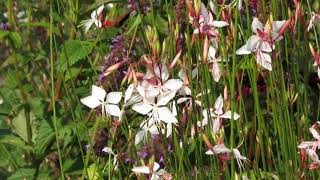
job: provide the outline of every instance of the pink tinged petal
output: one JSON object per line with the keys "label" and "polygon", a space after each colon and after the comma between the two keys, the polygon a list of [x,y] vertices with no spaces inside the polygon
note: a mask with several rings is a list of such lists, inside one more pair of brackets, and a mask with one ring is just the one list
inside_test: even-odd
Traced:
{"label": "pink tinged petal", "polygon": [[219,131],[222,121],[218,118],[214,118],[212,126],[212,132],[215,134]]}
{"label": "pink tinged petal", "polygon": [[219,82],[219,80],[221,76],[221,71],[218,63],[215,62],[215,64],[214,62],[211,70],[213,78],[215,82]]}
{"label": "pink tinged petal", "polygon": [[97,107],[102,104],[100,100],[99,101],[96,97],[90,96],[83,98],[80,100],[82,104],[86,105],[87,106],[92,109]]}
{"label": "pink tinged petal", "polygon": [[308,154],[309,158],[313,160],[313,162],[315,162],[319,163],[320,161],[318,156],[315,150],[311,149],[307,149],[306,152]]}
{"label": "pink tinged petal", "polygon": [[134,167],[132,170],[133,172],[146,174],[150,174],[150,170],[148,166],[142,166],[138,167]]}
{"label": "pink tinged petal", "polygon": [[259,19],[255,17],[252,22],[252,26],[251,27],[253,32],[256,33],[257,33],[257,29],[262,30],[264,29],[264,27],[262,23],[258,20]]}
{"label": "pink tinged petal", "polygon": [[106,95],[106,91],[103,89],[97,86],[93,85],[92,86],[92,96],[96,98],[101,101],[104,101],[104,99]]}
{"label": "pink tinged petal", "polygon": [[264,41],[263,40],[260,44],[260,49],[264,52],[272,52],[272,50],[271,46],[268,42]]}
{"label": "pink tinged petal", "polygon": [[201,5],[201,14],[205,21],[207,20],[208,12],[204,4],[202,2]]}
{"label": "pink tinged petal", "polygon": [[271,56],[269,54],[261,52],[262,51],[257,51],[257,63],[266,69],[270,71],[272,71]]}
{"label": "pink tinged petal", "polygon": [[135,145],[139,144],[139,143],[144,137],[146,132],[142,130],[138,131],[138,132],[135,137]]}
{"label": "pink tinged petal", "polygon": [[94,10],[91,14],[91,18],[93,19],[97,19],[99,15],[100,15],[104,8],[104,5],[101,5],[98,9]]}
{"label": "pink tinged petal", "polygon": [[153,108],[154,107],[149,104],[144,102],[139,102],[141,103],[134,104],[132,107],[133,110],[143,115],[145,115],[150,112]]}
{"label": "pink tinged petal", "polygon": [[166,81],[169,77],[169,73],[167,67],[165,63],[161,64],[163,65],[155,65],[154,69],[155,73],[158,78],[161,78],[162,81]]}
{"label": "pink tinged petal", "polygon": [[252,35],[252,37],[251,35],[247,42],[247,50],[253,52],[251,51],[255,51],[257,47],[259,42],[260,42],[261,38],[260,37],[256,35]]}
{"label": "pink tinged petal", "polygon": [[176,118],[172,115],[171,111],[166,107],[160,107],[159,109],[158,107],[159,119],[162,121],[166,123],[176,123],[178,122]]}
{"label": "pink tinged petal", "polygon": [[227,22],[223,21],[212,21],[211,24],[212,25],[215,27],[224,27],[229,25]]}
{"label": "pink tinged petal", "polygon": [[246,44],[244,45],[236,51],[236,54],[239,55],[244,55],[251,54],[251,52],[248,48],[247,46],[249,45]]}
{"label": "pink tinged petal", "polygon": [[111,104],[107,104],[106,107],[106,112],[111,115],[113,116],[120,117],[121,112],[119,107],[117,105]]}
{"label": "pink tinged petal", "polygon": [[171,79],[167,81],[163,86],[168,89],[171,90],[177,90],[181,88],[183,84],[183,82],[179,79]]}
{"label": "pink tinged petal", "polygon": [[177,91],[167,91],[167,92],[160,94],[157,98],[157,106],[163,106],[170,102],[175,96],[176,92]]}
{"label": "pink tinged petal", "polygon": [[219,145],[215,145],[213,148],[214,152],[211,150],[209,150],[205,153],[208,155],[218,154],[225,153],[229,153],[231,152],[229,148],[228,150],[227,146],[226,148],[224,144],[217,144]]}
{"label": "pink tinged petal", "polygon": [[214,107],[215,109],[215,113],[219,115],[222,114],[223,114],[223,109],[222,111],[223,105],[223,100],[222,95],[218,95],[220,96],[216,99]]}
{"label": "pink tinged petal", "polygon": [[[231,111],[229,111],[225,112],[222,116],[221,114],[220,118],[231,119],[231,114],[232,116]],[[234,118],[234,120],[236,120],[240,118],[240,114],[239,116],[238,114],[234,112],[233,114]]]}
{"label": "pink tinged petal", "polygon": [[215,59],[216,52],[216,48],[212,47],[214,46],[209,46],[208,55],[208,60],[211,61]]}
{"label": "pink tinged petal", "polygon": [[315,139],[320,140],[320,136],[316,129],[313,128],[309,128],[309,130]]}
{"label": "pink tinged petal", "polygon": [[120,101],[122,97],[122,92],[111,92],[107,94],[107,100],[106,98],[107,103],[116,104],[118,104]]}
{"label": "pink tinged petal", "polygon": [[313,146],[314,142],[310,141],[307,141],[303,142],[300,144],[298,146],[299,149],[307,149],[309,147]]}
{"label": "pink tinged petal", "polygon": [[281,20],[283,21],[273,21],[272,26],[272,31],[275,32],[279,32],[284,24],[285,24],[286,20]]}

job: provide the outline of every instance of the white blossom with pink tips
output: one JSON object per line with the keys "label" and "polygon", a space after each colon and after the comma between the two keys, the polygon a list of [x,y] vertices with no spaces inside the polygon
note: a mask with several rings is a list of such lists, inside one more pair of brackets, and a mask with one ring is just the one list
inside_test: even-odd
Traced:
{"label": "white blossom with pink tips", "polygon": [[253,52],[257,53],[256,54],[256,60],[259,65],[270,71],[272,71],[272,60],[270,54],[274,49],[275,47],[275,42],[280,40],[283,38],[282,37],[279,33],[282,27],[285,23],[286,22],[285,20],[281,21],[276,21],[270,22],[270,20],[267,22],[265,26],[257,19],[259,18],[254,18],[252,22],[252,30],[255,34],[255,35],[250,36],[246,44],[236,51],[237,56],[238,55],[243,55],[250,54]]}
{"label": "white blossom with pink tips", "polygon": [[[210,117],[212,121],[212,130],[215,135],[219,130],[222,124],[222,119],[231,119],[232,117],[232,113],[230,110],[225,112],[223,112],[223,99],[221,95],[217,98],[217,99],[215,103],[214,108],[204,109],[202,113],[203,117],[204,117],[202,121],[198,121],[197,124],[200,127],[202,127],[208,124],[209,120]],[[241,116],[234,112],[233,115],[234,120],[237,120]],[[209,114],[210,116],[207,115]]]}
{"label": "white blossom with pink tips", "polygon": [[151,175],[150,180],[159,180],[164,178],[164,176],[168,176],[169,173],[163,169],[160,169],[160,165],[156,162],[154,162],[151,168],[147,166],[143,166],[135,167],[132,169],[133,172],[138,173],[146,174]]}

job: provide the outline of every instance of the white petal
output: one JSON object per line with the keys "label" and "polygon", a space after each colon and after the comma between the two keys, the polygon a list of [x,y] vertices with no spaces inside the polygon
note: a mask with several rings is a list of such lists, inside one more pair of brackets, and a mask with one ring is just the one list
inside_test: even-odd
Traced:
{"label": "white petal", "polygon": [[216,10],[215,3],[211,0],[210,1],[209,3],[211,11],[215,14],[216,14]]}
{"label": "white petal", "polygon": [[259,42],[260,42],[261,38],[259,36],[253,35],[251,36],[250,36],[247,42],[247,50],[253,52],[251,51],[255,51],[257,47]]}
{"label": "white petal", "polygon": [[106,95],[106,91],[103,89],[95,85],[92,85],[92,96],[96,98],[101,101],[104,101],[104,99]]}
{"label": "white petal", "polygon": [[269,54],[261,52],[262,51],[257,51],[257,63],[266,69],[270,71],[272,71],[271,56]]}
{"label": "white petal", "polygon": [[[220,118],[231,119],[231,111],[229,111],[225,112],[222,116],[221,114]],[[238,114],[234,112],[233,114],[234,116],[234,120],[238,120],[236,119],[240,118],[240,114],[239,116]]]}
{"label": "white petal", "polygon": [[201,4],[201,13],[202,17],[206,19],[208,15],[208,12],[204,4],[202,2]]}
{"label": "white petal", "polygon": [[210,60],[214,60],[215,59],[216,51],[216,50],[213,46],[209,46],[208,55],[209,62]]}
{"label": "white petal", "polygon": [[145,115],[150,112],[153,108],[150,104],[143,102],[139,102],[141,103],[134,104],[132,107],[133,110],[143,115]]}
{"label": "white petal", "polygon": [[160,167],[160,165],[156,162],[154,162],[153,167],[153,171],[156,172]]}
{"label": "white petal", "polygon": [[223,153],[230,153],[231,152],[229,148],[228,150],[227,146],[226,148],[224,144],[218,144],[219,145],[215,145],[213,148],[214,151],[216,151],[214,152],[218,154]]}
{"label": "white petal", "polygon": [[151,125],[148,129],[148,132],[149,130],[150,134],[155,135],[159,134],[159,133],[158,129],[156,125]]}
{"label": "white petal", "polygon": [[264,29],[264,27],[262,23],[258,20],[259,19],[255,17],[252,22],[252,26],[251,27],[253,32],[256,33],[257,33],[257,29],[262,30]]}
{"label": "white petal", "polygon": [[170,102],[170,100],[171,100],[175,97],[176,91],[169,91],[164,93],[163,93],[158,96],[157,99],[157,106],[163,106]]}
{"label": "white petal", "polygon": [[213,123],[212,126],[212,130],[213,134],[215,134],[219,131],[222,121],[218,118],[214,118],[212,122]]}
{"label": "white petal", "polygon": [[107,153],[110,154],[114,155],[114,153],[111,148],[107,147],[104,147],[102,150],[102,151]]}
{"label": "white petal", "polygon": [[94,19],[98,19],[96,18],[100,15],[104,8],[104,5],[100,5],[102,6],[98,7],[98,9],[94,10],[91,14],[91,18]]}
{"label": "white petal", "polygon": [[304,141],[306,142],[302,142],[302,143],[298,145],[298,148],[303,149],[305,149],[309,147],[313,146],[314,142],[310,141]]}
{"label": "white petal", "polygon": [[223,21],[212,21],[212,25],[216,27],[224,27],[229,25],[227,22]]}
{"label": "white petal", "polygon": [[111,115],[113,116],[120,117],[121,112],[119,107],[117,105],[111,104],[107,104],[106,107],[106,112]]}
{"label": "white petal", "polygon": [[320,66],[318,66],[318,76],[320,80]]}
{"label": "white petal", "polygon": [[250,49],[249,51],[246,43],[245,45],[244,45],[236,51],[236,54],[239,55],[246,55],[251,53]]}
{"label": "white petal", "polygon": [[242,160],[246,160],[247,158],[246,157],[241,155],[240,151],[238,149],[234,148],[233,151],[234,156],[238,159]]}
{"label": "white petal", "polygon": [[118,104],[120,101],[122,96],[122,92],[111,92],[107,94],[107,103]]}
{"label": "white petal", "polygon": [[213,65],[211,71],[213,78],[215,82],[219,82],[219,80],[221,76],[221,71],[218,63],[213,63]]}
{"label": "white petal", "polygon": [[158,107],[159,119],[162,121],[166,123],[176,123],[178,122],[176,118],[172,115],[171,111],[166,107],[160,107],[159,109]]}
{"label": "white petal", "polygon": [[179,79],[171,79],[167,81],[163,86],[168,89],[171,90],[177,90],[181,88],[183,84],[183,82]]}
{"label": "white petal", "polygon": [[138,167],[135,167],[131,170],[138,173],[150,174],[150,170],[148,166],[142,166]]}
{"label": "white petal", "polygon": [[215,109],[215,113],[219,115],[223,113],[223,109],[222,111],[223,105],[223,99],[221,93],[217,99],[216,99],[214,107]]}
{"label": "white petal", "polygon": [[101,101],[97,99],[98,98],[92,96],[88,96],[88,97],[83,98],[79,101],[82,101],[80,102],[92,109],[98,107],[100,104],[101,106]]}
{"label": "white petal", "polygon": [[272,50],[271,46],[268,42],[264,41],[263,40],[260,44],[260,49],[264,52],[272,52]]}
{"label": "white petal", "polygon": [[272,31],[275,32],[279,32],[284,24],[285,24],[286,20],[282,20],[284,21],[273,21],[272,26]]}
{"label": "white petal", "polygon": [[142,130],[138,131],[138,132],[135,137],[135,145],[137,145],[143,138],[145,134],[145,131]]}
{"label": "white petal", "polygon": [[213,155],[215,153],[213,151],[209,150],[204,153],[208,155]]}
{"label": "white petal", "polygon": [[131,83],[125,92],[125,97],[124,101],[127,102],[131,97],[134,89],[134,85],[132,84]]}
{"label": "white petal", "polygon": [[312,134],[315,139],[320,140],[320,136],[316,129],[312,128],[309,128],[309,130]]}
{"label": "white petal", "polygon": [[166,65],[164,62],[164,60],[162,65],[155,65],[154,68],[155,73],[157,76],[157,77],[161,78],[162,81],[166,81],[169,77],[169,73]]}
{"label": "white petal", "polygon": [[166,137],[168,138],[172,133],[172,124],[170,123],[168,123],[166,129],[167,130],[166,134],[167,132]]}

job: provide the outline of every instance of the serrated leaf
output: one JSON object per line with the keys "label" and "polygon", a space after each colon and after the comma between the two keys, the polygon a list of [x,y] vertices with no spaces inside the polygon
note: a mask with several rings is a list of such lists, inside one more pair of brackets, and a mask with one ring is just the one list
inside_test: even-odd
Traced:
{"label": "serrated leaf", "polygon": [[20,148],[26,150],[32,150],[31,146],[27,145],[22,139],[14,135],[11,134],[9,135],[0,136],[0,144],[9,144]]}
{"label": "serrated leaf", "polygon": [[93,44],[89,42],[85,41],[75,40],[70,40],[66,42],[64,46],[62,44],[62,46],[59,57],[59,70],[62,72],[66,70],[67,69],[68,61],[70,66],[74,65],[74,64],[83,59],[89,55],[93,49]]}
{"label": "serrated leaf", "polygon": [[[26,123],[27,123],[26,116],[28,115],[26,115],[24,110],[21,110],[16,117],[13,118],[12,123],[13,131],[17,134],[26,142],[28,142],[27,128]],[[32,134],[35,134],[36,132],[36,123],[34,114],[31,111],[29,115],[32,130]],[[32,136],[32,140],[34,143],[35,136]]]}
{"label": "serrated leaf", "polygon": [[34,150],[35,155],[39,157],[40,156],[42,156],[50,144],[54,139],[55,135],[53,130],[51,126],[47,123],[49,122],[43,120],[41,123],[41,125],[39,126],[37,134],[35,139]]}
{"label": "serrated leaf", "polygon": [[20,180],[25,179],[30,180],[28,179],[33,179],[34,176],[36,172],[36,170],[31,168],[21,168],[19,169],[12,174],[8,179],[9,180]]}

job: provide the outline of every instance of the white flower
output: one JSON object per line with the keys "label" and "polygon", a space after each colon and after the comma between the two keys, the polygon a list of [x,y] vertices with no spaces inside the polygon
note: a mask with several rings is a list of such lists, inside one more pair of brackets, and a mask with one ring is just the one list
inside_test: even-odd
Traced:
{"label": "white flower", "polygon": [[199,27],[196,28],[193,33],[196,34],[204,34],[208,35],[211,39],[213,39],[217,37],[219,33],[218,32],[216,29],[216,27],[223,27],[228,26],[228,23],[224,21],[217,21],[213,20],[213,15],[208,11],[203,3],[201,5],[201,13],[199,16],[199,22],[198,20]]}
{"label": "white flower", "polygon": [[182,87],[183,83],[180,79],[169,79],[169,73],[166,65],[164,63],[161,65],[154,65],[153,70],[148,69],[148,70],[144,78],[144,80],[138,88],[137,90],[140,91],[139,93],[142,94],[141,91],[145,91],[143,93],[143,95],[144,93],[146,98],[150,98],[155,97],[163,93],[165,93],[169,91],[176,91],[180,89]]}
{"label": "white flower", "polygon": [[120,116],[120,110],[118,106],[116,105],[120,102],[122,95],[122,93],[120,92],[111,92],[106,95],[106,94],[105,90],[97,86],[93,85],[92,87],[92,91],[91,95],[81,99],[80,101],[85,105],[92,109],[93,109],[101,105],[102,107],[102,115],[104,116],[107,114],[118,117]]}
{"label": "white flower", "polygon": [[[176,91],[168,91],[164,93],[163,93],[156,97],[145,97],[145,94],[141,94],[142,97],[144,97],[142,102],[134,104],[132,107],[133,110],[143,115],[147,115],[149,116],[148,123],[150,125],[156,123],[160,123],[161,125],[161,121],[167,123],[175,123],[179,122],[177,120],[168,107],[166,106],[169,102],[175,95]],[[140,94],[141,91],[138,90]]]}
{"label": "white flower", "polygon": [[241,155],[239,150],[236,148],[233,149],[233,154],[236,159],[237,163],[239,167],[239,168],[243,168],[244,170],[244,167],[242,161],[247,161],[248,159],[246,157]]}
{"label": "white flower", "polygon": [[205,154],[209,155],[220,154],[225,153],[229,153],[232,151],[223,144],[219,144],[214,146],[213,145],[212,150],[210,150],[206,151],[206,152]]}
{"label": "white flower", "polygon": [[165,170],[161,169],[160,170],[160,165],[156,162],[155,161],[151,170],[148,166],[144,166],[134,167],[132,170],[133,172],[147,174],[151,174],[151,176],[150,180],[160,180],[162,176],[163,176],[168,173]]}
{"label": "white flower", "polygon": [[248,39],[247,43],[237,50],[236,54],[238,55],[242,55],[249,54],[252,52],[256,52],[256,59],[257,63],[266,69],[270,71],[272,70],[271,57],[268,53],[272,52],[275,46],[275,44],[274,43],[282,38],[282,36],[279,36],[279,32],[284,24],[286,22],[284,21],[273,21],[271,26],[269,20],[265,26],[257,19],[259,18],[254,18],[252,22],[252,31],[257,35],[253,35]]}
{"label": "white flower", "polygon": [[[210,108],[209,111],[206,109],[203,110],[202,114],[204,118],[202,121],[198,121],[197,124],[200,127],[207,125],[209,117],[208,118],[208,113],[210,113],[210,116],[212,120],[212,126],[213,133],[217,133],[220,128],[222,122],[221,119],[231,119],[232,115],[231,111],[223,112],[223,99],[221,95],[217,98],[217,99],[215,103],[214,108]],[[236,120],[240,117],[237,113],[233,112],[234,120]]]}
{"label": "white flower", "polygon": [[[297,148],[304,149],[310,148],[315,149],[320,149],[320,136],[316,129],[315,130],[312,126],[310,129],[309,127],[309,130],[313,136],[314,138],[315,139],[317,140],[313,141],[307,141],[303,142],[297,146],[299,147]],[[320,122],[318,122],[319,123],[320,125]]]}
{"label": "white flower", "polygon": [[94,24],[95,24],[97,28],[101,28],[102,27],[102,23],[99,19],[99,16],[102,12],[104,8],[104,5],[101,5],[98,9],[94,10],[91,14],[91,19],[89,19],[82,21],[78,27],[79,27],[83,26],[85,30],[85,32],[86,32],[90,29],[94,22]]}
{"label": "white flower", "polygon": [[213,78],[216,82],[218,82],[221,76],[221,71],[220,67],[218,63],[219,62],[221,61],[221,57],[217,57],[216,59],[216,48],[212,46],[209,46],[208,55],[208,63],[212,64],[211,65],[210,71],[211,71]]}

